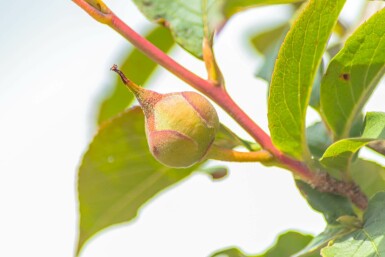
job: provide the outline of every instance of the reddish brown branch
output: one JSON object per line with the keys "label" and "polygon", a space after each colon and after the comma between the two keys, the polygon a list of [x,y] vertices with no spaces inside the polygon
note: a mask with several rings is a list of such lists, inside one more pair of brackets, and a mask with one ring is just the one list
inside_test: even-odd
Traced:
{"label": "reddish brown branch", "polygon": [[354,183],[350,183],[337,180],[329,175],[327,172],[323,172],[318,174],[316,183],[314,186],[314,188],[321,192],[331,193],[344,196],[350,199],[355,205],[361,209],[366,209],[368,205],[368,200],[366,196],[362,192],[358,186]]}

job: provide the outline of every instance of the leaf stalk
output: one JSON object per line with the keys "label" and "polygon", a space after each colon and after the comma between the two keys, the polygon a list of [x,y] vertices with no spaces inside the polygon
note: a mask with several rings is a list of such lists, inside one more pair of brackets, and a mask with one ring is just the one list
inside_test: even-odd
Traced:
{"label": "leaf stalk", "polygon": [[214,144],[215,145],[212,145],[207,155],[206,156],[207,159],[211,159],[230,162],[262,162],[264,163],[273,161],[273,157],[270,152],[269,152],[265,150],[261,150],[253,152],[242,152],[231,149],[221,147]]}

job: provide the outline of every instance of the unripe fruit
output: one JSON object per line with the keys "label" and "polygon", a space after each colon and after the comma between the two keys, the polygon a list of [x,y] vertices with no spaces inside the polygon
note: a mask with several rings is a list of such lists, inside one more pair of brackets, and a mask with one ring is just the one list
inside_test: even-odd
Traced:
{"label": "unripe fruit", "polygon": [[161,163],[169,167],[184,168],[189,167],[203,159],[213,142],[216,134],[219,128],[219,120],[216,111],[210,102],[205,98],[199,94],[194,92],[186,92],[165,94],[161,94],[139,87],[129,80],[114,66],[112,69],[120,75],[123,81],[131,90],[135,95],[142,108],[145,115],[146,125],[146,135],[150,150],[153,156]]}

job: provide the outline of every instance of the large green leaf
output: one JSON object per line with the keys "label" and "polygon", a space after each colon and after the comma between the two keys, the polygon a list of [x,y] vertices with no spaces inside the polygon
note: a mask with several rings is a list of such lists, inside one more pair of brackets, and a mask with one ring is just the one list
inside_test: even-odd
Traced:
{"label": "large green leaf", "polygon": [[322,82],[321,89],[321,110],[325,119],[332,130],[336,139],[344,138],[348,137],[352,125],[357,117],[381,78],[385,70],[385,9],[374,15],[366,22],[361,25],[347,41],[344,47],[333,59],[330,64]]}
{"label": "large green leaf", "polygon": [[374,162],[369,161],[361,159],[357,159],[353,164],[351,168],[351,175],[353,179],[360,187],[363,192],[369,197],[371,197],[377,193],[385,190],[385,167],[382,166]]}
{"label": "large green leaf", "polygon": [[364,215],[362,227],[332,242],[325,248],[321,250],[322,257],[347,257],[345,256],[354,257],[378,257],[385,256],[385,214],[384,210],[385,202],[385,192],[382,192],[375,195],[369,202],[368,208]]}
{"label": "large green leaf", "polygon": [[298,159],[309,158],[309,153],[306,141],[305,124],[306,112],[309,101],[313,83],[316,74],[329,38],[338,18],[340,12],[346,0],[310,0],[288,33],[282,46],[279,52],[272,79],[268,105],[268,114],[269,126],[274,144],[280,149]]}
{"label": "large green leaf", "polygon": [[[220,251],[212,255],[211,257],[288,257],[304,248],[312,239],[313,237],[309,235],[304,235],[300,233],[294,231],[290,231],[284,233],[280,235],[274,245],[264,253],[259,255],[247,255],[238,249],[232,248]],[[315,254],[308,257],[318,257],[320,254]]]}
{"label": "large green leaf", "polygon": [[381,112],[368,112],[365,119],[364,131],[361,138],[355,138],[343,139],[338,141],[332,144],[325,152],[323,156],[320,161],[324,165],[328,167],[338,169],[344,172],[348,170],[350,162],[359,149],[371,142],[377,140],[385,140],[385,113]]}
{"label": "large green leaf", "polygon": [[132,220],[137,214],[141,206],[159,192],[183,179],[191,173],[195,168],[177,170],[162,166],[153,158],[148,149],[144,127],[144,117],[141,109],[137,107],[128,110],[103,124],[88,149],[83,158],[78,177],[78,187],[80,214],[80,219],[78,245],[78,253],[88,239],[101,230],[112,225]]}
{"label": "large green leaf", "polygon": [[[103,100],[99,109],[98,122],[99,124],[123,111],[134,99],[133,95],[122,82],[120,78],[116,78],[112,85],[108,85],[108,89],[112,91],[110,95]],[[124,60],[122,65],[119,65],[120,69],[125,73],[128,78],[136,83],[136,84],[144,86],[158,65],[151,60],[141,52],[135,48],[133,50],[129,51]],[[174,41],[170,33],[166,28],[158,27],[151,30],[145,37],[164,52],[168,52],[174,44]]]}
{"label": "large green leaf", "polygon": [[328,224],[335,225],[339,223],[337,219],[342,216],[353,216],[355,215],[351,204],[348,199],[343,197],[328,193],[322,193],[312,188],[304,182],[297,180],[296,184],[302,194],[308,202],[312,208],[319,212],[323,214]]}

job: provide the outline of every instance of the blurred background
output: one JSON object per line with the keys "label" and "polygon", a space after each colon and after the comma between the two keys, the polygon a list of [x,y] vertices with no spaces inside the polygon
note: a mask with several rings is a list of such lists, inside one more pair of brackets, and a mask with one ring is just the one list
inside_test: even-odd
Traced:
{"label": "blurred background", "polygon": [[[122,62],[131,45],[115,32],[107,27],[96,22],[71,1],[10,1],[0,0],[2,11],[0,18],[0,162],[0,236],[1,240],[0,255],[5,257],[24,256],[73,256],[77,234],[78,210],[76,187],[76,178],[80,160],[96,130],[96,120],[99,102],[108,94],[108,87],[117,77],[109,71],[112,64]],[[324,229],[323,217],[310,209],[297,190],[289,172],[275,168],[267,168],[257,164],[230,164],[230,175],[225,180],[214,182],[204,174],[195,174],[183,182],[164,192],[144,206],[135,220],[124,225],[112,227],[97,235],[86,244],[81,256],[85,257],[114,256],[133,256],[204,257],[217,250],[236,245],[248,253],[260,253],[273,243],[277,234],[291,229],[315,235]],[[215,49],[220,67],[225,75],[228,90],[241,107],[267,131],[266,103],[267,83],[255,76],[256,70],[262,63],[261,57],[252,46],[250,39],[256,32],[275,26],[287,20],[291,12],[288,6],[275,6],[246,11],[233,17],[217,39]],[[152,26],[139,12],[130,0],[109,0],[106,4],[133,28],[143,34]],[[162,68],[158,68],[148,84],[153,89],[162,92],[192,90],[186,84],[167,72]],[[201,76],[206,77],[203,63],[176,46],[170,54],[181,63]],[[364,0],[349,0],[342,14],[343,21],[355,23]],[[381,86],[366,109],[373,110],[383,110],[384,87]],[[249,138],[225,113],[219,110],[220,120],[245,138]],[[310,112],[309,122],[317,119],[314,113]]]}

